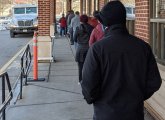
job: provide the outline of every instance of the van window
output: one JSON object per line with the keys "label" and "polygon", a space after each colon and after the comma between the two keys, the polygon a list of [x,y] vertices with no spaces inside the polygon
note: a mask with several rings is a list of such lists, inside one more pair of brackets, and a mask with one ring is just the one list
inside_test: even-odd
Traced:
{"label": "van window", "polygon": [[26,14],[28,14],[37,13],[37,8],[35,7],[27,7],[26,10]]}
{"label": "van window", "polygon": [[25,14],[25,8],[14,8],[14,14]]}
{"label": "van window", "polygon": [[132,14],[132,8],[128,7],[126,7],[126,13],[128,14]]}

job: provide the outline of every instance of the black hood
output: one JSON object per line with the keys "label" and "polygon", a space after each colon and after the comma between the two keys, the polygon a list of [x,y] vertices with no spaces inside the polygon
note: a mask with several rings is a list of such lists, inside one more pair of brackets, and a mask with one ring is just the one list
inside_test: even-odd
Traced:
{"label": "black hood", "polygon": [[126,22],[126,10],[123,4],[119,1],[110,1],[112,2],[108,2],[101,10],[96,16],[101,23],[106,26],[110,26],[116,24],[125,24]]}

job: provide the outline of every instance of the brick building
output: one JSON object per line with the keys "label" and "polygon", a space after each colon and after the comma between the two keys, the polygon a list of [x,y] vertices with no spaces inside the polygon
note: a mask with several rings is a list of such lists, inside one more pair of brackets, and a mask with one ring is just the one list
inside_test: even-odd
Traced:
{"label": "brick building", "polygon": [[[127,3],[135,5],[135,20],[133,20],[134,25],[130,25],[134,28],[127,27],[133,31],[134,35],[140,38],[141,38],[150,44],[152,48],[157,60],[161,67],[165,65],[165,0],[121,0],[124,4],[128,4]],[[57,7],[56,4],[56,0],[38,0],[38,4],[39,8],[38,7],[39,15],[39,49],[40,47],[39,52],[40,56],[49,58],[51,55],[44,51],[50,50],[52,48],[49,48],[51,39],[50,36],[54,34],[54,27],[53,27],[56,11],[55,13]],[[162,113],[165,113],[165,106],[163,102],[165,99],[164,100],[164,95],[165,87],[162,87],[158,93],[156,94],[150,99],[145,103],[145,105],[150,112],[153,113],[154,117],[158,119],[165,119],[165,115]],[[89,15],[92,15],[93,10],[99,10],[110,0],[80,0],[80,13],[85,13]],[[72,0],[66,0],[66,5],[68,11],[72,8]]]}
{"label": "brick building", "polygon": [[[149,35],[149,0],[145,0],[141,1],[142,0],[136,0],[136,13],[135,30],[135,35],[145,40],[145,41],[149,41],[150,36]],[[47,26],[48,24],[51,25],[54,21],[55,8],[55,4],[54,0],[37,0],[39,1],[38,5],[39,3],[39,34],[44,35],[49,35],[50,30],[49,27],[51,26]],[[98,10],[102,8],[103,6],[107,1],[105,0],[93,0],[93,2],[85,0],[80,0],[80,8],[81,13],[85,13],[89,15],[91,15],[93,11],[94,10],[98,9]],[[71,4],[71,0],[67,0],[68,4],[67,2],[68,8],[66,9],[72,9],[70,8]],[[43,26],[43,20],[45,24]],[[91,5],[95,8],[90,7]],[[50,6],[52,6],[51,8],[50,10]],[[45,18],[45,22],[44,20]],[[57,6],[56,7],[57,9]]]}

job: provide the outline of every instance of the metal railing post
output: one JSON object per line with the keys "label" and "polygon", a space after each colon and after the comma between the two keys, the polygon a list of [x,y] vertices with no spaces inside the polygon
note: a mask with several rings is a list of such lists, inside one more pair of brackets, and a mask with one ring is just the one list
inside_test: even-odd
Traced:
{"label": "metal railing post", "polygon": [[[3,74],[2,79],[2,103],[4,103],[5,99],[5,76]],[[5,120],[5,109],[3,109],[2,114],[2,120]]]}
{"label": "metal railing post", "polygon": [[[9,77],[7,73],[6,74],[6,80],[9,91],[12,91],[12,88],[11,87]],[[12,92],[10,94],[12,98],[13,96]]]}
{"label": "metal railing post", "polygon": [[23,79],[24,70],[23,67],[23,58],[21,58],[21,69],[20,82],[20,99],[22,99],[22,86],[23,84],[22,85],[23,81],[22,83]]}
{"label": "metal railing post", "polygon": [[22,88],[23,84],[23,80],[25,77],[25,85],[27,85],[27,81],[28,73],[29,72],[32,59],[31,52],[30,51],[30,47],[28,44],[21,58],[21,67],[20,82],[20,99],[22,99],[22,92],[23,86]]}
{"label": "metal railing post", "polygon": [[[2,105],[0,107],[0,114],[2,115],[2,119],[0,120],[5,120],[6,118],[6,107],[7,105],[11,100],[13,96],[11,89],[11,87],[9,79],[7,72],[0,74],[0,77],[2,81]],[[9,90],[9,95],[10,95],[6,100],[5,88],[5,84],[6,86],[5,81],[7,82],[7,86]]]}

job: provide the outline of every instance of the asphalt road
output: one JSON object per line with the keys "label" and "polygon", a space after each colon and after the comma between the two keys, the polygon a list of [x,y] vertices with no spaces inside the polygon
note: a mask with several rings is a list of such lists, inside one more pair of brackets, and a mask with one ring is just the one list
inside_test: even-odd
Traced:
{"label": "asphalt road", "polygon": [[32,35],[26,34],[16,35],[15,38],[10,38],[9,31],[7,30],[5,31],[0,31],[0,68],[2,68],[16,53],[20,51],[19,50],[23,47],[32,39]]}

